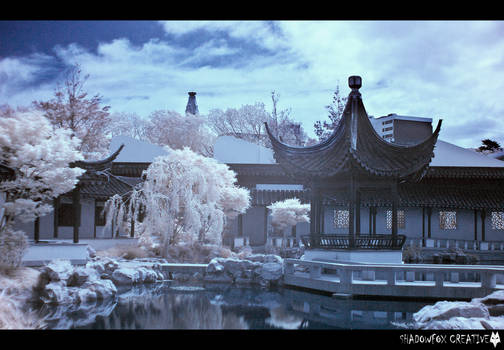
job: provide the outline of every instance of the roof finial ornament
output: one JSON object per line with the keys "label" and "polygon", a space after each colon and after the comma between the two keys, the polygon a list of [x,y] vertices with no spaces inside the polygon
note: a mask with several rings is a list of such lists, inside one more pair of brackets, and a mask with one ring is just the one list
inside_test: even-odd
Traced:
{"label": "roof finial ornament", "polygon": [[362,85],[362,78],[359,76],[351,76],[348,78],[348,82],[349,86],[352,90],[353,91],[358,91]]}
{"label": "roof finial ornament", "polygon": [[188,97],[188,102],[186,108],[186,114],[191,114],[195,115],[199,114],[198,107],[196,101],[196,92],[191,92],[188,92],[189,98]]}

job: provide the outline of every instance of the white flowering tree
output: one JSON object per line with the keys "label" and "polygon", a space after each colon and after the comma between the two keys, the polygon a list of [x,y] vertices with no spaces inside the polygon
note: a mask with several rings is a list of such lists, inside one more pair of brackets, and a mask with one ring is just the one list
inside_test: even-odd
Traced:
{"label": "white flowering tree", "polygon": [[47,214],[52,210],[52,199],[73,189],[78,182],[78,177],[84,172],[83,168],[69,168],[70,163],[83,158],[82,154],[77,150],[80,142],[78,138],[71,136],[71,131],[60,128],[54,129],[50,122],[42,115],[34,111],[19,112],[4,106],[0,111],[0,162],[14,171],[14,178],[0,182],[0,192],[4,193],[6,200],[2,205],[3,215],[0,219],[0,243],[5,248],[17,237],[22,240],[19,236],[25,233],[13,231],[14,222],[21,221],[26,222]]}
{"label": "white flowering tree", "polygon": [[167,110],[158,110],[151,113],[147,119],[145,127],[145,135],[148,140],[153,143],[164,146],[168,146],[173,149],[181,149],[188,146],[192,151],[205,156],[213,156],[213,144],[215,140],[215,136],[208,127],[206,117],[199,115],[194,115],[189,113],[182,115],[176,112]]}
{"label": "white flowering tree", "polygon": [[310,221],[309,216],[310,208],[310,204],[302,204],[296,197],[273,203],[266,208],[271,209],[272,225],[275,232],[283,232],[282,248],[285,248],[286,240],[286,229],[294,226],[298,223]]}
{"label": "white flowering tree", "polygon": [[207,242],[217,244],[222,244],[222,235],[226,220],[246,211],[250,204],[249,190],[236,186],[236,174],[225,165],[212,158],[205,157],[194,152],[186,147],[180,150],[174,150],[167,147],[169,154],[165,156],[157,157],[144,173],[145,180],[138,189],[134,190],[126,201],[121,200],[118,196],[112,198],[106,203],[107,219],[107,226],[111,226],[115,219],[114,226],[118,227],[121,222],[139,221],[139,214],[143,213],[142,217],[140,239],[147,245],[160,244],[161,254],[166,254],[168,247],[181,242]]}

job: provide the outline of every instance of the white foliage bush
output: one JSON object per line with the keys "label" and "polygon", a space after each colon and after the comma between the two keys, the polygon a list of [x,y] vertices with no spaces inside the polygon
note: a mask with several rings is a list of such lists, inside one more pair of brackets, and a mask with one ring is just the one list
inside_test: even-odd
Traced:
{"label": "white foliage bush", "polygon": [[[221,244],[223,230],[226,220],[246,211],[250,203],[250,195],[248,190],[235,185],[236,181],[236,174],[229,169],[227,165],[219,163],[214,159],[205,157],[194,152],[186,147],[176,151],[168,147],[168,156],[157,157],[144,173],[145,180],[139,189],[133,191],[126,202],[112,197],[107,205],[107,218],[126,221],[139,220],[139,213],[143,211],[140,242],[152,249],[160,249],[161,253],[165,255],[169,246],[179,243],[204,242]],[[113,224],[118,227],[119,222]]]}
{"label": "white foliage bush", "polygon": [[19,230],[15,231],[10,228],[5,228],[0,235],[0,266],[18,267],[21,266],[22,259],[28,247],[28,243],[24,232]]}
{"label": "white foliage bush", "polygon": [[271,209],[272,225],[276,232],[283,232],[284,236],[282,244],[284,246],[286,242],[285,237],[286,233],[285,232],[286,229],[294,226],[298,223],[310,221],[309,215],[310,209],[310,204],[302,204],[297,198],[287,199],[283,201],[277,201],[266,208]]}

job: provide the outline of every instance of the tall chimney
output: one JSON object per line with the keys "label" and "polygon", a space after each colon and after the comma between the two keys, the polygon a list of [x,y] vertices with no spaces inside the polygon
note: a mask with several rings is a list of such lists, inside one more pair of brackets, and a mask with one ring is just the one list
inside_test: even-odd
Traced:
{"label": "tall chimney", "polygon": [[188,97],[188,102],[186,108],[186,114],[190,113],[191,114],[195,115],[199,114],[198,108],[196,102],[196,92],[188,92],[189,98]]}

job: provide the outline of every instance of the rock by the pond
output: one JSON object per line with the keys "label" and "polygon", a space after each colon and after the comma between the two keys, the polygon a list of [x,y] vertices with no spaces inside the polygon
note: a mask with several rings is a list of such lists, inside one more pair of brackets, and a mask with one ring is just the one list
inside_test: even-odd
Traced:
{"label": "rock by the pond", "polygon": [[138,266],[136,267],[121,267],[117,269],[113,272],[111,276],[111,280],[117,285],[131,285],[141,283],[152,283],[163,279],[163,275],[151,269],[147,268],[143,266]]}
{"label": "rock by the pond", "polygon": [[229,258],[215,258],[211,260],[207,266],[206,272],[204,280],[208,282],[230,283],[243,284],[259,284],[262,286],[267,286],[279,283],[283,277],[283,259],[278,256],[270,254],[269,255],[261,254],[252,254],[245,259]]}
{"label": "rock by the pond", "polygon": [[426,306],[412,316],[414,321],[410,328],[419,329],[504,329],[504,291],[497,291],[483,298],[473,298],[470,302],[452,301],[454,302],[442,301],[438,302],[433,305]]}
{"label": "rock by the pond", "polygon": [[413,318],[418,323],[424,323],[432,321],[444,321],[455,317],[472,318],[488,318],[489,316],[488,310],[482,304],[469,302],[457,302],[441,301],[432,305],[426,306],[418,312],[414,314]]}
{"label": "rock by the pond", "polygon": [[279,280],[283,275],[283,265],[279,263],[271,262],[272,263],[267,263],[263,264],[260,270],[260,278],[264,279],[265,280],[272,281]]}
{"label": "rock by the pond", "polygon": [[164,280],[164,276],[161,270],[161,265],[153,262],[119,261],[109,258],[87,262],[86,266],[74,266],[67,260],[54,260],[42,268],[35,291],[42,302],[53,304],[79,304],[99,300],[103,300],[114,297],[117,292],[117,286],[144,283],[151,283]]}

